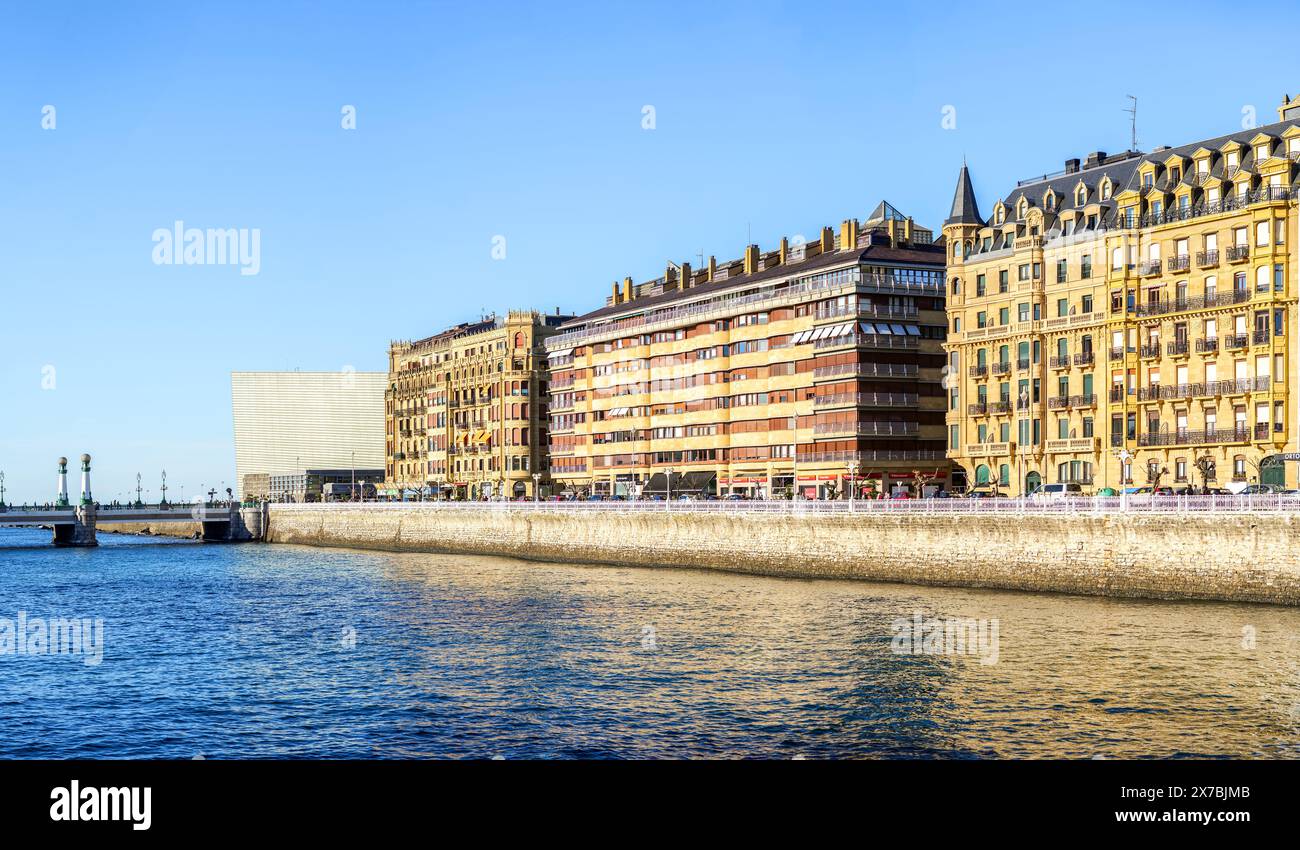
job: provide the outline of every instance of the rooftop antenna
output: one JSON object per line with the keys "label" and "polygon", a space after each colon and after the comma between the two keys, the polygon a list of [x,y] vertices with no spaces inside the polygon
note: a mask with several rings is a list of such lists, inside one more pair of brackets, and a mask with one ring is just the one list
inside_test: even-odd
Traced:
{"label": "rooftop antenna", "polygon": [[1136,129],[1137,97],[1130,95],[1126,96],[1132,101],[1132,106],[1123,110],[1130,113],[1131,119],[1131,145],[1130,150],[1138,151]]}

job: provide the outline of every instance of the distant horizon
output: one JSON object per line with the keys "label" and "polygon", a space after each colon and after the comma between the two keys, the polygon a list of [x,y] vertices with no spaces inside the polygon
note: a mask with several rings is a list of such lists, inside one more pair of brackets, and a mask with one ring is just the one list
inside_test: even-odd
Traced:
{"label": "distant horizon", "polygon": [[[136,478],[233,487],[235,473],[229,374],[240,372],[384,372],[389,342],[418,339],[508,305],[580,316],[603,305],[612,280],[656,278],[668,263],[739,257],[750,241],[764,248],[868,213],[883,199],[938,236],[963,160],[983,204],[1030,175],[1051,174],[1068,158],[1130,148],[1129,94],[1138,96],[1138,147],[1144,151],[1271,123],[1283,94],[1300,89],[1300,62],[1284,50],[1253,57],[1249,76],[1225,75],[1212,63],[1182,63],[1177,74],[1137,64],[1114,29],[1132,7],[1105,1],[1084,16],[1057,21],[1037,5],[943,10],[901,6],[837,9],[832,23],[821,23],[790,3],[761,2],[619,8],[573,3],[559,10],[512,3],[491,17],[458,5],[180,7],[164,15],[33,7],[8,10],[0,155],[9,166],[0,224],[7,250],[0,324],[7,345],[0,380],[6,411],[0,447],[6,502],[52,500],[57,457],[92,453],[97,498],[134,491]],[[1058,72],[1006,83],[1009,50],[1107,70],[1096,83],[1064,85]],[[1161,3],[1148,12],[1181,20],[1219,13],[1210,3]],[[235,45],[227,35],[231,19],[254,22]]]}

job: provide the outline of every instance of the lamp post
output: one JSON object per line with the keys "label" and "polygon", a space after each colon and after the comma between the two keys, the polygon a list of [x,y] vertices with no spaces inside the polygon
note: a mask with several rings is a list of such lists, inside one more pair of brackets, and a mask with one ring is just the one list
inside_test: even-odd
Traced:
{"label": "lamp post", "polygon": [[539,487],[541,474],[537,472],[533,472],[531,477],[532,477],[534,484],[534,501],[535,505],[539,503]]}
{"label": "lamp post", "polygon": [[355,462],[355,453],[354,449],[351,453],[351,490],[352,500],[356,501],[356,485]]}
{"label": "lamp post", "polygon": [[165,470],[162,470],[161,475],[161,499],[160,506],[164,506],[167,504],[166,499],[167,484],[166,483],[167,476]]}
{"label": "lamp post", "polygon": [[666,499],[665,497],[666,507],[671,501],[671,477],[674,471],[672,467],[668,467],[666,470]]}
{"label": "lamp post", "polygon": [[859,469],[859,461],[855,459],[848,464],[850,479],[850,488],[849,499],[851,508],[855,500],[856,492],[856,476]]}
{"label": "lamp post", "polygon": [[142,477],[140,473],[137,473],[137,497],[135,507],[142,507],[143,504],[141,500],[142,481]]}
{"label": "lamp post", "polygon": [[0,469],[0,510],[6,509],[4,498],[5,491],[4,482],[5,476],[4,472]]}

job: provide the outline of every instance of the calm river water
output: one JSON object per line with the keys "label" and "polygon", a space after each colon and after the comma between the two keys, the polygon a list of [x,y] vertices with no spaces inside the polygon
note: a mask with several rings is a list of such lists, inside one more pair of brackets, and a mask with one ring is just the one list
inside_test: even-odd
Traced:
{"label": "calm river water", "polygon": [[[0,530],[0,757],[638,758],[643,757],[895,758],[1300,757],[1300,610],[1236,604],[1168,603],[827,581],[796,581],[705,572],[568,566],[474,557],[375,553],[264,545],[222,546],[104,535],[96,550],[54,550],[45,531]],[[975,618],[995,642],[979,656],[895,652],[896,621],[922,618]],[[36,620],[84,618],[103,620],[102,656],[42,653],[39,641],[18,649],[20,616],[30,636]]]}

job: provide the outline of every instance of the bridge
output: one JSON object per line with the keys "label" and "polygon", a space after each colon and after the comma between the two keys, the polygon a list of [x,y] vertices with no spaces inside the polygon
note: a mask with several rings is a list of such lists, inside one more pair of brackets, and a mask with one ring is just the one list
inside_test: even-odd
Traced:
{"label": "bridge", "polygon": [[99,524],[179,522],[195,523],[201,527],[201,539],[206,542],[229,542],[253,540],[262,538],[262,505],[242,506],[237,503],[204,502],[176,505],[163,502],[152,505],[140,504],[103,508],[93,500],[90,482],[90,454],[83,454],[81,492],[78,504],[73,505],[68,498],[67,457],[59,458],[58,489],[55,502],[48,507],[15,509],[0,500],[0,527],[50,527],[53,531],[52,543],[57,546],[88,547],[97,545],[97,528]]}

